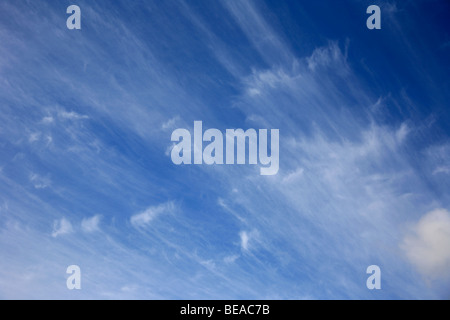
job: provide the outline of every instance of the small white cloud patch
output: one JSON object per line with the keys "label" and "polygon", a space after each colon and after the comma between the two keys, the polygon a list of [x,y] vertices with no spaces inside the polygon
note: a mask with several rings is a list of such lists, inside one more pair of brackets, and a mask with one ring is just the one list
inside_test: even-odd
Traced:
{"label": "small white cloud patch", "polygon": [[178,116],[175,117],[170,119],[163,123],[161,127],[163,130],[167,130],[175,128],[177,123],[180,121],[180,117]]}
{"label": "small white cloud patch", "polygon": [[246,251],[248,250],[249,240],[249,234],[245,231],[241,232],[240,231],[241,246],[242,250]]}
{"label": "small white cloud patch", "polygon": [[418,223],[413,227],[411,231],[404,239],[402,246],[408,258],[417,268],[421,273],[431,279],[435,280],[441,278],[449,277],[448,272],[450,269],[450,212],[444,209],[438,209],[428,213],[420,219]]}
{"label": "small white cloud patch", "polygon": [[92,232],[99,231],[99,222],[100,224],[101,217],[100,215],[96,215],[90,218],[83,219],[81,223],[81,228],[82,226],[83,231],[90,233]]}
{"label": "small white cloud patch", "polygon": [[57,236],[68,234],[73,232],[73,228],[71,223],[65,218],[60,219],[62,220],[56,220],[54,223],[53,228],[52,237],[59,237]]}
{"label": "small white cloud patch", "polygon": [[28,139],[29,143],[31,143],[35,142],[39,140],[41,136],[41,133],[39,132],[34,133],[30,134]]}

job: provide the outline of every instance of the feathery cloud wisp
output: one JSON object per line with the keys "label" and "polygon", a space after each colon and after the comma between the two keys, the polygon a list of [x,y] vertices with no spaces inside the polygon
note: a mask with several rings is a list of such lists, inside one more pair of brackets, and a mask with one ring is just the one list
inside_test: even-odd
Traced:
{"label": "feathery cloud wisp", "polygon": [[158,216],[162,214],[169,213],[173,213],[175,209],[175,204],[172,202],[168,202],[157,206],[153,206],[148,208],[144,211],[134,215],[130,218],[130,222],[135,228],[144,227],[150,223]]}

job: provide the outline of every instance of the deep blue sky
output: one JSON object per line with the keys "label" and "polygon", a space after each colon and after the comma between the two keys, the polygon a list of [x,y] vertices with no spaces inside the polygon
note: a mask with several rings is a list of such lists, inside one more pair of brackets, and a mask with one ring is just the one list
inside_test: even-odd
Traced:
{"label": "deep blue sky", "polygon": [[[450,3],[446,1],[331,1],[221,1],[217,0],[165,1],[41,1],[5,0],[0,5],[0,298],[257,299],[450,299],[450,163],[449,118],[450,80]],[[177,128],[193,128],[194,120],[202,120],[204,128],[280,129],[280,170],[276,176],[260,176],[258,166],[175,166],[170,159],[171,133]],[[82,270],[82,291],[71,291],[66,288],[66,267],[76,263]],[[382,290],[371,291],[366,288],[367,266],[379,265],[382,273]],[[81,8],[82,30],[66,29],[66,8],[73,3]],[[368,30],[366,8],[373,4],[380,5],[382,30]]]}

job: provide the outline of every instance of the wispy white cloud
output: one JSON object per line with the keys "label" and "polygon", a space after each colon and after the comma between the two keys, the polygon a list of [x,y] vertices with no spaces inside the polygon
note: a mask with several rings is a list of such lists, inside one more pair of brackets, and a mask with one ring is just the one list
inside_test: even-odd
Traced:
{"label": "wispy white cloud", "polygon": [[153,206],[148,208],[144,211],[134,215],[130,218],[130,222],[135,228],[144,227],[153,221],[157,216],[168,213],[173,213],[176,208],[174,202],[168,202],[157,206]]}
{"label": "wispy white cloud", "polygon": [[41,133],[39,132],[35,132],[37,133],[33,133],[29,135],[28,141],[31,143],[32,143],[39,140],[41,136]]}
{"label": "wispy white cloud", "polygon": [[251,250],[251,248],[255,246],[255,243],[259,241],[259,233],[256,229],[251,231],[242,231],[239,233],[240,241],[240,246],[242,251],[247,252]]}
{"label": "wispy white cloud", "polygon": [[238,259],[239,259],[239,255],[231,255],[227,256],[223,259],[224,263],[228,264],[232,264],[233,263]]}
{"label": "wispy white cloud", "polygon": [[259,6],[253,1],[221,1],[222,5],[228,10],[248,39],[253,45],[264,59],[271,64],[274,64],[290,62],[292,55],[281,35],[276,33],[270,24],[266,21],[261,13],[262,8],[264,5],[259,2]]}
{"label": "wispy white cloud", "polygon": [[434,144],[427,148],[425,152],[426,159],[430,168],[431,173],[436,176],[445,175],[450,173],[450,144],[446,143],[441,144]]}
{"label": "wispy white cloud", "polygon": [[450,167],[446,166],[440,166],[436,168],[433,172],[434,175],[439,174],[450,174]]}
{"label": "wispy white cloud", "polygon": [[299,179],[303,176],[304,170],[303,168],[299,168],[294,171],[290,173],[289,173],[282,178],[282,182],[285,183],[289,183],[294,182]]}
{"label": "wispy white cloud", "polygon": [[[234,216],[240,222],[245,224],[246,222],[245,218],[244,218],[235,210],[229,207],[226,202],[223,198],[219,198],[217,201],[218,205]],[[237,193],[237,189],[233,189],[232,193]]]}
{"label": "wispy white cloud", "polygon": [[54,118],[51,116],[47,116],[42,118],[42,123],[47,124],[48,124],[54,123]]}
{"label": "wispy white cloud", "polygon": [[214,270],[216,269],[216,265],[214,261],[212,260],[202,260],[204,261],[200,261],[200,264],[206,268],[206,269],[210,270]]}
{"label": "wispy white cloud", "polygon": [[346,62],[347,58],[343,56],[336,42],[330,42],[330,45],[315,49],[311,56],[306,59],[308,67],[311,71],[315,72],[319,68],[323,67],[330,68],[334,69],[340,76],[344,76],[348,74],[350,70]]}
{"label": "wispy white cloud", "polygon": [[61,119],[70,120],[78,120],[89,119],[89,116],[79,114],[73,111],[67,112],[69,111],[60,111],[59,110],[58,115]]}
{"label": "wispy white cloud", "polygon": [[[283,239],[287,242],[286,247],[276,246],[264,237],[259,239],[258,248],[272,253],[281,264],[288,262],[292,254],[285,254],[283,250],[292,250],[299,256],[309,260],[308,264],[324,266],[324,260],[345,263],[355,275],[375,255],[379,261],[397,267],[389,271],[396,276],[398,288],[409,282],[403,268],[407,268],[407,261],[398,261],[400,254],[398,230],[403,227],[405,216],[429,209],[429,203],[421,202],[422,198],[433,197],[421,181],[421,175],[415,172],[404,151],[412,133],[418,130],[408,121],[394,125],[388,125],[377,122],[370,109],[377,99],[380,109],[387,101],[375,97],[371,90],[361,85],[347,62],[347,54],[343,53],[336,42],[331,42],[326,46],[315,50],[309,57],[269,69],[253,70],[252,74],[243,78],[244,87],[241,96],[234,103],[249,117],[272,127],[281,126],[281,139],[280,173],[271,180],[246,176],[246,187],[241,193],[220,201],[223,208],[238,206],[248,222],[271,239]],[[251,233],[242,231],[240,235],[240,245],[243,252],[253,247]],[[353,292],[355,296],[364,295],[363,288],[358,288],[350,276],[345,284],[345,292]],[[421,296],[420,290],[409,291],[397,289],[404,296]],[[360,106],[353,114],[342,111],[350,104]],[[388,254],[379,250],[380,246],[393,248]],[[350,249],[357,243],[362,249],[358,251]],[[249,94],[251,89],[257,89],[259,94]],[[230,181],[236,180],[236,176],[229,176]],[[319,293],[311,289],[312,296]],[[286,118],[286,112],[293,116]],[[348,88],[346,82],[353,84]],[[336,280],[329,278],[330,283]]]}
{"label": "wispy white cloud", "polygon": [[30,176],[30,181],[34,186],[37,189],[45,189],[51,186],[51,181],[49,177],[44,177],[39,175],[35,173],[32,173]]}
{"label": "wispy white cloud", "polygon": [[403,143],[404,141],[407,137],[410,132],[410,128],[409,127],[406,123],[402,123],[399,129],[397,130],[396,135],[396,136],[398,143]]}
{"label": "wispy white cloud", "polygon": [[164,130],[171,130],[175,129],[177,125],[180,121],[180,119],[179,115],[168,120],[161,125],[161,128]]}

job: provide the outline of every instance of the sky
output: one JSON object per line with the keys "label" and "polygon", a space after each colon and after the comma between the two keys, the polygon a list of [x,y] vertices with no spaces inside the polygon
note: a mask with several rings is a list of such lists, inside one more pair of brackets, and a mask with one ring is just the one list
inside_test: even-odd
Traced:
{"label": "sky", "polygon": [[[2,0],[0,10],[0,299],[450,299],[450,109],[450,2],[443,0],[378,1],[352,0],[183,0],[153,1],[95,0],[52,1]],[[171,159],[171,133],[179,127],[193,131],[194,121],[203,121],[203,128],[279,129],[279,171],[276,175],[260,176],[259,165],[175,165]],[[74,4],[81,8],[81,30],[68,30],[66,7]],[[68,290],[66,268],[75,264],[81,269],[81,290]],[[378,265],[381,271],[381,290],[367,289],[367,266]],[[368,30],[366,24],[370,4],[381,8],[381,29]]]}

